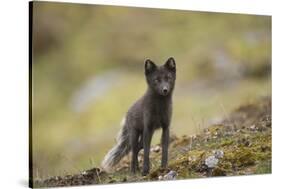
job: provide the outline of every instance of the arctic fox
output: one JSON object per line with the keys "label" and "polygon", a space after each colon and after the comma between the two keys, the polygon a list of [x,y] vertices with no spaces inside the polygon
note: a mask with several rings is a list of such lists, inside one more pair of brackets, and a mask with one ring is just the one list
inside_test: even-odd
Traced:
{"label": "arctic fox", "polygon": [[149,159],[150,147],[152,136],[155,130],[162,127],[162,137],[161,141],[162,149],[162,156],[161,167],[167,167],[168,157],[169,133],[169,129],[172,113],[172,96],[175,84],[176,76],[176,64],[174,58],[170,57],[165,64],[160,66],[155,65],[151,60],[147,59],[144,65],[145,75],[148,87],[144,95],[131,106],[124,119],[122,128],[119,133],[117,139],[117,143],[106,155],[102,163],[102,167],[107,171],[111,169],[115,165],[127,154],[131,151],[132,152],[131,165],[131,172],[134,173],[139,169],[138,160],[138,153],[143,147],[144,151],[144,160],[142,170],[142,175],[148,175],[150,167]]}

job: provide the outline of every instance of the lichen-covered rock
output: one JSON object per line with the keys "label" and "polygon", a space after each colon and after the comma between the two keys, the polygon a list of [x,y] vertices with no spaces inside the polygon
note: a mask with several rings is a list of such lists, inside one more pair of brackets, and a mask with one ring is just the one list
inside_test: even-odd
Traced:
{"label": "lichen-covered rock", "polygon": [[211,156],[209,156],[209,157],[205,159],[205,164],[208,168],[212,168],[216,167],[217,163],[218,165],[219,160],[213,155]]}
{"label": "lichen-covered rock", "polygon": [[177,176],[177,172],[172,170],[173,171],[168,172],[165,176],[164,174],[163,180],[175,180]]}
{"label": "lichen-covered rock", "polygon": [[151,148],[152,153],[153,152],[156,152],[157,153],[161,151],[161,147],[159,145],[155,145],[157,146]]}

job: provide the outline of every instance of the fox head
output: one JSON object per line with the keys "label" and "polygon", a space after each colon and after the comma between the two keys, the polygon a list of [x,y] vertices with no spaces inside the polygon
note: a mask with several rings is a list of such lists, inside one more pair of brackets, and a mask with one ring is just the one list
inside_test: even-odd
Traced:
{"label": "fox head", "polygon": [[172,92],[174,88],[176,77],[176,64],[174,58],[170,57],[166,62],[164,65],[158,66],[150,60],[149,59],[145,60],[145,74],[148,86],[154,92],[162,96],[166,96],[172,93]]}

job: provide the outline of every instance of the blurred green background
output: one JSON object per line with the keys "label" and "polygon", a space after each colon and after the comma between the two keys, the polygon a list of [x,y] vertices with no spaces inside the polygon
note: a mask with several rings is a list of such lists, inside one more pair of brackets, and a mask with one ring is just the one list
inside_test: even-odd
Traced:
{"label": "blurred green background", "polygon": [[[158,64],[163,64],[168,57],[172,56],[176,59],[177,67],[177,80],[174,95],[174,112],[171,127],[172,133],[179,135],[189,135],[198,133],[209,124],[218,121],[226,116],[233,109],[241,104],[250,102],[262,96],[271,95],[271,17],[267,16],[216,13],[140,8],[72,4],[62,3],[35,2],[33,9],[33,50],[32,73],[32,98],[33,166],[35,178],[45,178],[51,176],[75,173],[99,165],[104,155],[115,144],[115,137],[120,127],[120,122],[131,104],[145,92],[146,88],[143,67],[144,59],[149,58]],[[159,143],[159,130],[153,140],[153,143]]]}

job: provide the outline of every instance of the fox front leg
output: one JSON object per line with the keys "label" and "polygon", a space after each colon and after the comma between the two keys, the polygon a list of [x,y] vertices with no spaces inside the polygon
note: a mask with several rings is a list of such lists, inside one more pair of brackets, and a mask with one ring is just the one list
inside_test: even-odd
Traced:
{"label": "fox front leg", "polygon": [[162,147],[162,157],[161,166],[162,168],[166,168],[167,167],[168,157],[168,153],[169,137],[169,129],[168,127],[164,127],[162,130],[162,137],[161,141]]}
{"label": "fox front leg", "polygon": [[143,139],[144,155],[143,168],[142,175],[144,176],[148,174],[149,173],[150,165],[149,158],[150,150],[150,146],[153,133],[153,130],[146,127],[144,130],[143,135]]}

